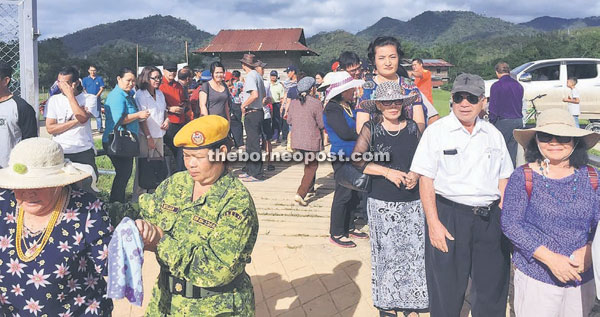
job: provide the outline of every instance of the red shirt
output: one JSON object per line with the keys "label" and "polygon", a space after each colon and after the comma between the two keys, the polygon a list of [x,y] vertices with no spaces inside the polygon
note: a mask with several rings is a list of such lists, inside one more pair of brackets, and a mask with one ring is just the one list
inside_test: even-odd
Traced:
{"label": "red shirt", "polygon": [[[182,101],[186,101],[183,88],[178,82],[174,80],[170,85],[164,78],[159,88],[164,95],[166,100],[167,108],[175,106],[181,106]],[[187,106],[183,113],[179,114],[168,112],[168,116],[170,123],[183,124],[187,122],[186,117],[186,112],[191,111]]]}
{"label": "red shirt", "polygon": [[416,77],[415,79],[415,83],[420,91],[426,96],[429,101],[429,102],[433,103],[432,92],[432,76],[430,71],[428,70],[423,70],[423,77],[421,78]]}

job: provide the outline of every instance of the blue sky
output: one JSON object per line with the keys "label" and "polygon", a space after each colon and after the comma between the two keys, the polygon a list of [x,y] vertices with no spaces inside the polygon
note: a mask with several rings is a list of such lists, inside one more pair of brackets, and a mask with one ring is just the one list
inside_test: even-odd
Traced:
{"label": "blue sky", "polygon": [[169,0],[154,0],[134,1],[128,0],[80,1],[68,0],[54,1],[38,0],[38,26],[44,38],[64,35],[88,27],[124,19],[139,18],[155,14],[170,15],[187,20],[202,30],[215,34],[221,29],[250,28],[303,27],[308,37],[322,31],[329,31],[340,29],[355,33],[373,24],[383,16],[388,16],[405,21],[427,10],[468,10],[487,16],[500,18],[515,23],[525,22],[537,17],[546,15],[567,18],[600,16],[600,1],[594,0],[549,1],[543,0],[510,1],[506,0],[411,0],[319,0],[221,0],[217,1]]}

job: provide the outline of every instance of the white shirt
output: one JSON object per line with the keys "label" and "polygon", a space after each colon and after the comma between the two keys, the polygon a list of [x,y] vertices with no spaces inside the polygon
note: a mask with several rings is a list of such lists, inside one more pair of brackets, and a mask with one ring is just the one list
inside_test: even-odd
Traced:
{"label": "white shirt", "polygon": [[[60,144],[65,154],[72,154],[82,152],[94,147],[90,120],[84,123],[79,123],[70,129],[59,134],[53,135],[53,140]],[[58,124],[65,123],[76,118],[75,117],[68,100],[63,93],[51,96],[48,102],[46,118],[55,119]],[[82,93],[74,97],[78,104],[94,116],[97,116],[97,98],[93,94]]]}
{"label": "white shirt", "polygon": [[159,89],[155,89],[156,100],[153,98],[147,90],[138,90],[135,95],[134,98],[140,110],[149,110],[150,116],[145,120],[149,131],[152,138],[162,138],[166,132],[160,128],[165,119],[166,103],[164,95]]}
{"label": "white shirt", "polygon": [[503,136],[492,124],[478,118],[471,134],[463,126],[452,111],[449,115],[435,122],[425,130],[417,148],[412,162],[411,171],[433,179],[436,194],[458,203],[473,206],[486,206],[500,198],[500,192],[498,188],[499,179],[509,178],[513,170],[513,166]]}
{"label": "white shirt", "polygon": [[[580,103],[568,103],[567,105],[569,113],[574,116],[576,116],[580,115]],[[570,93],[569,96],[571,99],[580,98],[580,96],[576,88],[572,88]]]}

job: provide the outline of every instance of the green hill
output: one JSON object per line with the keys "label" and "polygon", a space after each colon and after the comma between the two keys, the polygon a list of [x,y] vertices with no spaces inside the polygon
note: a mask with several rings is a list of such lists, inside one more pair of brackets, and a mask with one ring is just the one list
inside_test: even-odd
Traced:
{"label": "green hill", "polygon": [[534,19],[528,22],[522,23],[520,25],[531,27],[543,31],[551,31],[569,29],[577,29],[589,27],[595,27],[600,26],[600,17],[596,16],[589,17],[585,18],[578,18],[568,19],[556,17],[543,16]]}
{"label": "green hill", "polygon": [[133,45],[137,44],[158,54],[167,56],[184,54],[185,44],[186,39],[191,49],[199,46],[211,38],[211,34],[198,29],[188,21],[170,16],[153,15],[140,19],[129,19],[90,27],[59,38],[63,43],[69,54],[80,57],[93,54],[99,51],[101,47],[113,44],[119,46]]}
{"label": "green hill", "polygon": [[357,33],[358,36],[369,40],[377,36],[386,35],[395,36],[404,40],[416,43],[419,45],[428,46],[436,44],[441,44],[456,43],[464,41],[509,35],[532,35],[537,32],[530,27],[519,25],[504,21],[500,19],[487,17],[472,12],[464,11],[426,11],[406,22],[386,17],[381,19],[373,25]]}

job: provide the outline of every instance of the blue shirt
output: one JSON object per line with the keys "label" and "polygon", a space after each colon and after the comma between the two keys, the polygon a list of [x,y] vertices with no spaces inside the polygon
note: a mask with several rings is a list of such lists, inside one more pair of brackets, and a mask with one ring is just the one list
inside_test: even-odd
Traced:
{"label": "blue shirt", "polygon": [[489,118],[492,123],[501,118],[504,119],[517,119],[523,117],[522,111],[524,90],[520,83],[514,79],[509,74],[501,77],[497,82],[492,85],[490,89],[489,110]]}
{"label": "blue shirt", "polygon": [[[107,96],[105,104],[105,116],[106,114],[105,131],[102,140],[104,142],[109,142],[109,135],[114,128],[116,121],[117,123],[125,111],[125,114],[132,114],[138,112],[138,108],[132,95],[124,91],[117,85]],[[126,125],[127,130],[132,132],[138,134],[139,125],[138,120],[135,120]]]}
{"label": "blue shirt", "polygon": [[94,78],[90,78],[92,77],[88,76],[82,79],[82,83],[83,87],[87,93],[96,95],[100,90],[103,87],[105,87],[105,84],[101,76],[97,76]]}

